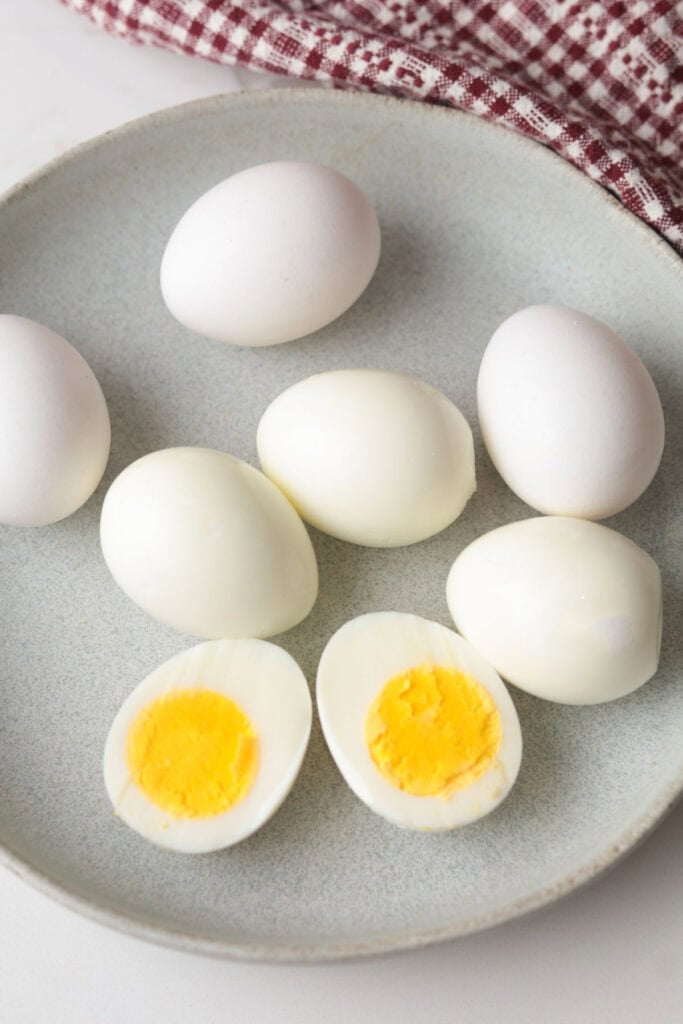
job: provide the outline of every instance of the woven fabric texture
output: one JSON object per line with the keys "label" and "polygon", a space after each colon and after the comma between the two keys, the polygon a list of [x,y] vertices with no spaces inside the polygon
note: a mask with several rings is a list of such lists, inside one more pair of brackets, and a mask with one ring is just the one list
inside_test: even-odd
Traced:
{"label": "woven fabric texture", "polygon": [[66,5],[85,14],[104,29],[135,42],[152,44],[220,63],[239,64],[252,69],[394,94],[461,108],[543,142],[616,195],[625,206],[683,251],[683,4],[667,0],[625,0],[621,2],[572,2],[568,0],[331,0],[236,0],[62,0]]}

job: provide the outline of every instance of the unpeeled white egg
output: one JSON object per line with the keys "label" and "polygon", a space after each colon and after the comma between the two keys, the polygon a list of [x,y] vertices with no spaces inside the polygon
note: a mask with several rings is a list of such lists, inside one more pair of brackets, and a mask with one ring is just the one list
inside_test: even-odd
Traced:
{"label": "unpeeled white egg", "polygon": [[161,268],[161,291],[169,310],[185,327],[211,338],[245,346],[272,345],[308,335],[334,320],[358,299],[374,274],[380,255],[380,230],[374,210],[359,186],[335,169],[312,163],[281,161],[248,168],[224,180],[194,202],[176,226],[164,252]]}
{"label": "unpeeled white egg", "polygon": [[297,777],[307,746],[311,725],[311,699],[304,676],[295,661],[282,648],[260,640],[242,639],[207,642],[186,650],[158,667],[132,692],[119,711],[108,734],[104,754],[104,773],[106,788],[117,815],[134,830],[157,845],[183,853],[204,853],[234,845],[260,828],[284,801]]}
{"label": "unpeeled white egg", "polygon": [[0,316],[0,522],[19,526],[45,526],[69,516],[88,500],[101,480],[109,456],[111,433],[107,406],[99,384],[87,363],[71,344],[50,328],[23,317],[5,314]]}
{"label": "unpeeled white egg", "polygon": [[446,627],[410,614],[385,612],[365,614],[344,624],[330,639],[322,655],[317,676],[317,704],[324,735],[335,763],[351,789],[369,808],[399,826],[419,830],[446,830],[472,822],[492,811],[506,796],[517,778],[522,752],[521,732],[514,705],[502,681],[471,644]]}
{"label": "unpeeled white egg", "polygon": [[474,540],[455,560],[447,581],[447,601],[456,626],[507,681],[537,696],[565,704],[594,704],[616,699],[634,691],[652,677],[657,670],[662,622],[662,598],[660,572],[652,558],[634,543],[610,528],[585,520],[563,517],[540,517],[505,525]]}
{"label": "unpeeled white egg", "polygon": [[664,426],[662,407],[652,379],[636,353],[607,325],[584,313],[561,306],[531,306],[512,315],[495,332],[484,353],[478,379],[478,412],[484,441],[494,464],[510,488],[532,507],[546,514],[574,516],[596,520],[618,513],[642,495],[656,473],[663,452]]}

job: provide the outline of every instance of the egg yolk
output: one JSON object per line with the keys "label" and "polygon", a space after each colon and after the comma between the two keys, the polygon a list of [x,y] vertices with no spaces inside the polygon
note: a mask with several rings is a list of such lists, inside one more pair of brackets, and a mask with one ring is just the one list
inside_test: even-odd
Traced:
{"label": "egg yolk", "polygon": [[127,741],[127,760],[132,779],[152,803],[178,818],[207,818],[223,813],[241,801],[252,787],[258,764],[258,740],[250,720],[232,700],[217,692],[201,689],[169,691],[143,708],[132,724]]}
{"label": "egg yolk", "polygon": [[365,737],[372,759],[382,776],[399,789],[416,796],[447,796],[454,791],[468,786],[489,769],[495,761],[501,738],[501,725],[499,713],[489,693],[474,679],[455,669],[440,666],[422,665],[403,672],[388,681],[371,706],[366,720]]}

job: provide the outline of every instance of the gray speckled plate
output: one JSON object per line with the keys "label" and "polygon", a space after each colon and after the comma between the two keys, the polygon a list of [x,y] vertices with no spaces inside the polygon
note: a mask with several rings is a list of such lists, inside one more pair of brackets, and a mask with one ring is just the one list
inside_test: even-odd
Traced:
{"label": "gray speckled plate", "polygon": [[[112,456],[104,482],[88,505],[66,521],[43,530],[0,529],[0,832],[2,861],[45,892],[103,922],[178,947],[215,954],[290,960],[333,958],[412,946],[476,930],[542,905],[596,874],[643,835],[676,797],[682,780],[683,689],[680,684],[680,539],[676,519],[680,425],[683,270],[674,253],[595,185],[538,145],[459,113],[381,98],[320,91],[274,92],[216,98],[154,115],[76,150],[13,191],[0,206],[0,309],[45,321],[74,342],[99,376],[114,424]],[[664,570],[666,620],[661,671],[642,691],[611,705],[582,708],[554,706],[514,691],[526,745],[521,775],[510,797],[493,815],[456,833],[436,835],[401,832],[373,815],[351,795],[332,764],[316,725],[298,785],[274,819],[256,835],[229,851],[191,859],[152,847],[114,818],[101,781],[101,751],[110,722],[124,697],[151,669],[192,641],[154,623],[125,599],[107,573],[98,549],[98,516],[105,487],[126,464],[151,449],[184,444],[219,446],[255,463],[255,428],[263,408],[282,388],[314,371],[356,365],[388,367],[416,375],[446,391],[475,425],[474,386],[481,353],[496,324],[517,308],[544,300],[576,305],[611,322],[640,351],[661,391],[669,432],[662,468],[644,498],[610,523],[649,550]],[[343,318],[308,339],[268,350],[237,350],[190,335],[166,313],[158,289],[158,266],[168,233],[192,199],[219,180],[244,166],[283,157],[333,164],[363,185],[376,205],[384,234],[379,271],[364,296]],[[320,599],[308,620],[280,639],[313,681],[318,657],[331,631],[359,612],[390,607],[449,622],[444,591],[449,564],[464,545],[482,532],[531,513],[498,479],[478,441],[478,490],[459,521],[436,538],[404,550],[365,550],[314,534],[321,571]]]}

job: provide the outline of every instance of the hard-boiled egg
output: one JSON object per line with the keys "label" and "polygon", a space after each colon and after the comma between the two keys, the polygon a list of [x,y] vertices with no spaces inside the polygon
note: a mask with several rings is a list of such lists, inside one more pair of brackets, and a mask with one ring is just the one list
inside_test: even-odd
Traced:
{"label": "hard-boiled egg", "polygon": [[49,328],[20,316],[0,315],[0,523],[24,526],[44,526],[65,518],[77,510],[92,494],[104,473],[110,450],[110,424],[106,402],[98,382],[84,359],[69,342]]}
{"label": "hard-boiled egg", "polygon": [[658,468],[664,444],[664,421],[660,400],[650,375],[634,351],[605,324],[584,313],[563,306],[531,306],[512,315],[495,332],[483,356],[478,379],[478,411],[483,438],[495,466],[512,490],[532,507],[544,513],[599,519],[615,514],[634,502],[648,486]]}
{"label": "hard-boiled egg", "polygon": [[318,580],[315,554],[303,523],[288,501],[263,474],[226,453],[198,448],[173,448],[148,454],[127,467],[112,484],[105,498],[101,519],[101,544],[106,563],[123,592],[153,617],[179,630],[205,638],[270,636],[294,626],[310,612],[317,595]]}
{"label": "hard-boiled egg", "polygon": [[399,826],[420,830],[444,830],[467,824],[489,813],[505,798],[516,779],[521,760],[522,742],[518,718],[512,700],[497,674],[467,641],[443,626],[406,613],[386,612],[365,614],[345,624],[330,639],[321,658],[317,678],[317,700],[321,723],[331,754],[350,788],[369,808]]}
{"label": "hard-boiled egg", "polygon": [[241,841],[262,826],[283,802],[295,781],[307,747],[311,724],[311,700],[305,678],[294,660],[280,648],[264,641],[246,639],[206,642],[185,651],[158,667],[132,692],[116,716],[107,739],[104,754],[105,785],[117,815],[139,834],[161,846],[187,854],[215,851]]}
{"label": "hard-boiled egg", "polygon": [[652,558],[632,542],[611,529],[585,520],[561,517],[541,517],[505,525],[473,541],[455,560],[447,581],[447,601],[457,629],[468,638],[506,680],[539,697],[567,704],[594,704],[622,697],[645,683],[657,670],[662,620],[661,574]]}
{"label": "hard-boiled egg", "polygon": [[166,247],[161,267],[161,289],[169,310],[183,325],[208,337],[245,346],[273,345],[307,335],[334,320],[360,297],[374,273],[380,254],[380,228],[370,202],[358,186],[336,170],[313,163],[280,161],[248,168],[223,181],[195,201],[177,225]]}
{"label": "hard-boiled egg", "polygon": [[265,473],[285,493],[305,520],[328,534],[353,543],[377,548],[414,544],[442,530],[457,518],[475,489],[474,451],[471,429],[460,412],[443,394],[416,379],[397,373],[366,369],[352,369],[323,373],[298,382],[275,399],[263,415],[257,431],[258,455]]}

